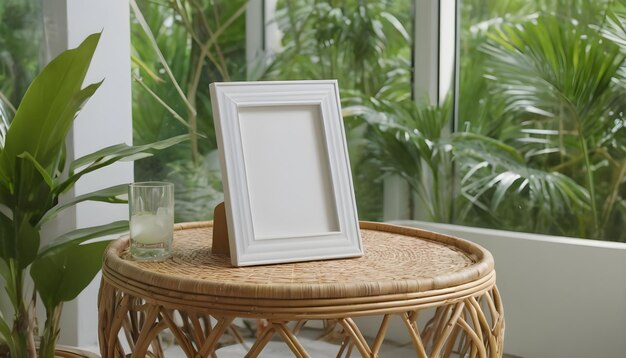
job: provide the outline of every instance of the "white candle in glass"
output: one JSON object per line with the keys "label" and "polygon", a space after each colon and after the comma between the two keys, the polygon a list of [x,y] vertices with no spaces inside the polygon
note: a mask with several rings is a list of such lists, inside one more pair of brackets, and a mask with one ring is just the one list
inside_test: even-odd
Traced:
{"label": "white candle in glass", "polygon": [[129,185],[130,240],[130,251],[133,258],[139,260],[149,260],[154,261],[166,259],[171,256],[173,236],[174,211],[173,184],[164,182],[142,182]]}

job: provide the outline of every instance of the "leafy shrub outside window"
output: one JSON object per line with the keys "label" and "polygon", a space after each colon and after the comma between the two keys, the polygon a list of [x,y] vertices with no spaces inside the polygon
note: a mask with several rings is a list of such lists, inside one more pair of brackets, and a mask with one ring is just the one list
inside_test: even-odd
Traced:
{"label": "leafy shrub outside window", "polygon": [[[454,100],[450,97],[438,108],[415,102],[412,98],[412,68],[412,4],[404,1],[323,0],[279,1],[273,20],[282,33],[281,52],[257,62],[267,64],[252,79],[339,79],[359,212],[362,219],[378,220],[382,219],[382,179],[389,174],[397,174],[408,182],[421,218],[458,224],[626,242],[626,185],[625,72],[626,36],[626,9],[619,1],[510,0],[502,1],[461,0],[461,31],[458,111],[454,131],[449,131]],[[245,54],[245,2],[191,0],[179,2],[140,1],[134,6],[133,37],[135,140],[152,141],[186,131],[197,134],[197,142],[170,152],[147,167],[137,167],[138,177],[167,176],[178,183],[179,220],[209,219],[213,205],[222,199],[207,84],[214,81],[244,80],[248,78]]]}

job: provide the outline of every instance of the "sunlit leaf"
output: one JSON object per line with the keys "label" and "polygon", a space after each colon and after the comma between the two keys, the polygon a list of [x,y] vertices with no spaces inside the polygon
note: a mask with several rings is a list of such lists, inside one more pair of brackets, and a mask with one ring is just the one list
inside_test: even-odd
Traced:
{"label": "sunlit leaf", "polygon": [[46,169],[52,164],[59,152],[61,146],[65,146],[65,136],[78,110],[95,90],[93,87],[85,92],[81,92],[81,87],[92,57],[99,40],[101,34],[92,34],[76,48],[66,51],[49,63],[35,79],[25,94],[8,131],[4,149],[0,155],[0,170],[6,176],[10,178],[15,167],[14,162],[16,157],[25,152],[29,153]]}

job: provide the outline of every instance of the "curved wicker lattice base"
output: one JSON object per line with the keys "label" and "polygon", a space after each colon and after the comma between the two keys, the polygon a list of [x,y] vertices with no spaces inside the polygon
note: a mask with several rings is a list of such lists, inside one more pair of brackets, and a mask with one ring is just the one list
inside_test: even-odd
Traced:
{"label": "curved wicker lattice base", "polygon": [[[327,321],[327,327],[337,327],[342,338],[342,342],[338,349],[337,357],[350,357],[353,351],[358,350],[363,357],[377,357],[386,335],[391,316],[397,316],[404,322],[418,357],[450,357],[453,352],[461,357],[501,357],[503,353],[504,319],[502,304],[497,288],[493,287],[471,296],[450,301],[438,306],[426,303],[407,307],[403,310],[384,314],[376,338],[371,342],[367,341],[351,317],[350,307],[344,307],[345,316]],[[193,312],[165,307],[124,293],[103,280],[99,301],[99,331],[102,357],[124,358],[127,354],[119,337],[125,337],[133,357],[164,357],[158,334],[165,329],[171,330],[177,342],[188,357],[214,357],[224,334],[233,328],[231,324],[236,317],[211,315],[211,311]],[[297,337],[307,315],[294,315],[291,319],[267,317],[246,357],[257,357],[273,336],[278,335],[288,346],[296,357],[310,357]],[[419,314],[427,311],[434,311],[429,320],[418,319]],[[237,331],[231,331],[232,335],[238,337]]]}
{"label": "curved wicker lattice base", "polygon": [[57,345],[55,349],[55,358],[100,358],[100,356],[94,353],[78,349],[73,347],[63,346]]}

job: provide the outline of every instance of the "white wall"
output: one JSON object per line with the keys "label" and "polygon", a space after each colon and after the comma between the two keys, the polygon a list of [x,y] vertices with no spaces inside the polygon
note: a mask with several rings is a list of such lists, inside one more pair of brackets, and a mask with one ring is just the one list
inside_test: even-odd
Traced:
{"label": "white wall", "polygon": [[[68,141],[68,159],[74,159],[106,146],[124,142],[131,145],[132,133],[130,80],[130,29],[128,0],[45,0],[44,5],[44,22],[48,31],[46,49],[53,55],[67,47],[74,48],[89,34],[102,31],[102,35],[86,79],[86,83],[96,82],[104,78],[104,82],[76,119],[71,136]],[[75,300],[65,304],[62,322],[62,333],[59,343],[83,346],[93,346],[97,344],[97,294],[99,283],[99,275],[86,290]],[[126,205],[110,205],[99,203],[85,203],[79,205],[71,217],[66,217],[61,225],[65,228],[69,225],[78,228],[109,223],[113,221],[128,218],[128,210]],[[75,185],[74,194],[79,195],[99,189],[118,184],[133,181],[132,163],[120,163],[84,177]]]}
{"label": "white wall", "polygon": [[[79,157],[106,146],[123,142],[132,144],[132,132],[130,80],[130,27],[129,6],[127,0],[70,0],[68,4],[68,42],[70,47],[76,46],[90,33],[102,31],[102,36],[86,80],[90,83],[105,78],[104,82],[90,102],[82,111],[74,126],[74,155]],[[97,298],[99,283],[99,275],[76,300],[78,335],[76,339],[76,345],[95,344],[97,337]],[[77,183],[75,189],[77,196],[100,188],[133,181],[133,163],[127,162],[114,165],[86,176]],[[99,203],[84,203],[77,206],[77,227],[82,227],[105,224],[117,220],[129,218],[127,205],[110,205]]]}
{"label": "white wall", "polygon": [[503,298],[506,321],[505,352],[526,358],[575,358],[579,357],[616,358],[626,356],[626,244],[555,237],[430,223],[402,222],[402,224],[445,233],[470,240],[488,249],[495,258],[498,286]]}

